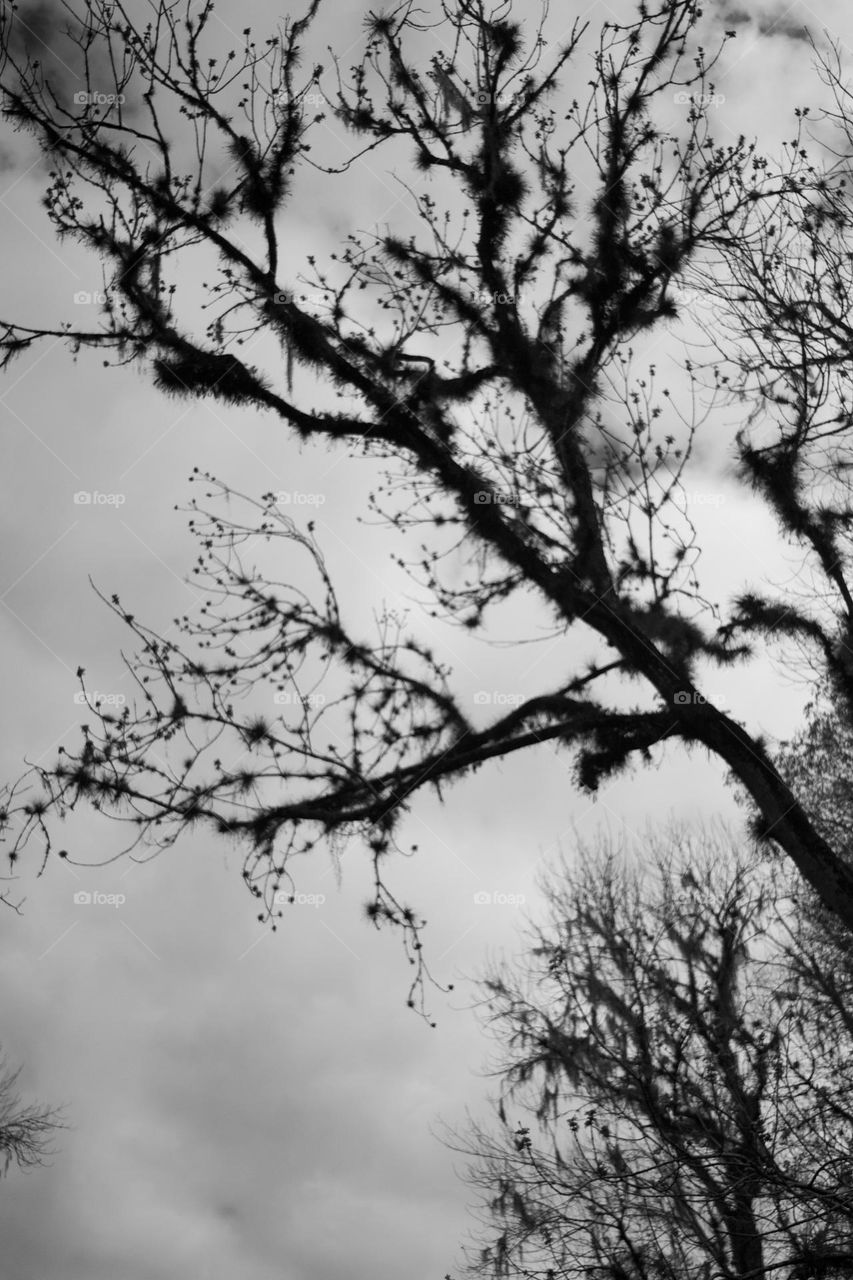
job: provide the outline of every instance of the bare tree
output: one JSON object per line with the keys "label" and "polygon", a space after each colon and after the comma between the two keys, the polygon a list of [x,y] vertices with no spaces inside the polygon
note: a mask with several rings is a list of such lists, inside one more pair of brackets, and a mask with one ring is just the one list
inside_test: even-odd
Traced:
{"label": "bare tree", "polygon": [[642,874],[613,848],[587,851],[582,869],[557,868],[548,880],[549,923],[534,932],[525,962],[501,966],[484,985],[484,1003],[500,1046],[498,1127],[474,1126],[457,1148],[475,1157],[469,1177],[483,1192],[481,1252],[472,1256],[472,1272],[549,1280],[678,1280],[686,1275],[712,1279],[849,1275],[853,1266],[853,1206],[850,1139],[853,1121],[853,1028],[845,1002],[829,995],[831,974],[803,931],[778,859],[739,854],[723,831],[695,842],[676,832],[657,840],[651,867]]}
{"label": "bare tree", "polygon": [[[672,743],[718,756],[750,795],[757,833],[778,843],[828,908],[853,927],[853,870],[804,811],[769,745],[701,694],[709,670],[748,658],[769,632],[810,644],[848,714],[848,420],[837,413],[848,361],[840,320],[848,299],[846,191],[838,164],[810,160],[803,135],[772,164],[746,139],[720,146],[708,126],[712,63],[698,6],[683,0],[641,6],[630,24],[604,23],[587,72],[585,27],[548,55],[541,25],[525,30],[506,4],[451,0],[431,20],[410,3],[368,17],[364,60],[325,91],[335,116],[356,137],[355,155],[337,174],[342,193],[360,156],[410,164],[412,217],[397,228],[352,235],[325,263],[283,252],[290,213],[324,161],[312,142],[325,71],[299,63],[319,4],[260,45],[251,37],[226,55],[210,41],[211,4],[152,3],[150,23],[135,23],[130,5],[91,3],[70,19],[62,65],[79,71],[78,92],[17,52],[15,9],[4,10],[3,106],[8,123],[32,134],[52,168],[46,206],[57,232],[90,247],[104,265],[105,302],[95,327],[0,325],[0,348],[9,361],[49,335],[104,352],[106,364],[144,364],[165,393],[263,409],[306,439],[322,439],[386,469],[390,482],[373,500],[395,531],[424,526],[427,540],[411,571],[431,592],[436,611],[487,639],[494,610],[507,601],[538,611],[565,654],[562,676],[508,711],[478,726],[432,648],[385,617],[378,636],[358,634],[339,606],[313,527],[299,528],[268,496],[245,500],[246,521],[201,503],[194,521],[210,603],[199,618],[184,618],[181,646],[145,628],[115,596],[110,603],[138,638],[137,703],[116,718],[94,705],[79,750],[35,771],[43,794],[22,783],[9,800],[13,861],[33,834],[54,846],[51,821],[84,800],[133,825],[132,837],[166,846],[199,821],[246,843],[245,880],[270,914],[298,854],[329,838],[365,837],[377,872],[370,918],[400,924],[420,974],[419,917],[388,888],[382,862],[417,791],[457,779],[488,761],[549,742],[574,753],[582,788]],[[742,424],[733,442],[749,480],[817,570],[814,611],[748,592],[716,609],[702,594],[697,536],[686,499],[697,431],[719,439],[721,413],[735,405]],[[678,327],[688,288],[715,298],[735,337],[716,363],[699,369],[684,345],[696,327]],[[639,360],[647,338],[667,326],[683,360],[674,390]],[[274,583],[255,568],[255,547],[272,539],[304,559],[304,577]],[[209,284],[200,300],[181,280],[182,269],[203,260]],[[809,295],[787,330],[775,324],[790,292]],[[828,307],[839,339],[830,352],[817,346]],[[266,715],[270,686],[292,701],[281,715]],[[567,68],[587,96],[568,99],[559,87]],[[744,327],[756,338],[758,357],[739,355]],[[444,571],[448,554],[466,566],[463,580]],[[211,498],[230,488],[208,476]]]}
{"label": "bare tree", "polygon": [[37,1104],[25,1104],[16,1091],[20,1070],[10,1069],[0,1060],[0,1160],[6,1173],[13,1164],[20,1169],[28,1169],[44,1163],[53,1152],[52,1142],[58,1129],[64,1127],[60,1113],[57,1109]]}

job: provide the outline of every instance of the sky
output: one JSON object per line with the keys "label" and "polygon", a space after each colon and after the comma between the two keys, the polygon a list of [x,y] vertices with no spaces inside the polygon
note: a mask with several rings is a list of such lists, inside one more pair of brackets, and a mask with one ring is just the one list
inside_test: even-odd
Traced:
{"label": "sky", "polygon": [[[670,752],[656,769],[631,772],[590,799],[572,789],[569,760],[545,749],[493,766],[452,789],[444,806],[427,794],[414,804],[404,834],[420,851],[394,871],[393,886],[427,916],[428,959],[438,980],[455,988],[427,993],[434,1030],[405,1008],[408,972],[397,937],[372,930],[359,911],[370,886],[365,858],[355,846],[342,859],[340,888],[332,858],[319,855],[299,876],[300,901],[275,935],[259,924],[240,878],[240,852],[200,835],[149,862],[112,861],[122,833],[90,815],[75,827],[76,850],[93,869],[52,861],[40,877],[35,856],[21,868],[22,913],[0,916],[1,1042],[27,1096],[63,1106],[68,1126],[49,1165],[0,1186],[3,1280],[233,1280],[437,1280],[456,1268],[472,1198],[437,1130],[487,1112],[489,1043],[476,1015],[476,979],[489,961],[521,951],[525,917],[541,913],[536,874],[560,850],[576,857],[605,829],[640,849],[648,823],[738,814],[719,768]],[[116,592],[156,629],[198,603],[198,591],[185,581],[195,550],[186,528],[187,476],[198,465],[255,494],[286,488],[325,496],[312,515],[334,572],[366,612],[385,601],[414,608],[389,577],[382,532],[358,525],[360,484],[334,450],[297,446],[272,419],[212,404],[176,403],[157,393],[138,369],[105,370],[95,355],[71,356],[50,340],[13,366],[0,382],[2,576],[0,622],[4,778],[74,739],[79,721],[75,669],[85,666],[90,689],[119,696],[128,688],[119,653],[128,638],[88,585]],[[710,19],[739,33],[716,77],[719,139],[753,132],[771,147],[792,125],[794,104],[819,94],[802,28],[835,37],[852,67],[853,21],[836,0],[822,5],[711,7]],[[69,243],[57,244],[40,203],[46,176],[21,141],[3,137],[0,196],[3,278],[1,315],[27,323],[78,318],[101,285],[99,264]],[[708,583],[722,594],[732,589],[732,565],[747,579],[783,582],[796,566],[777,551],[772,523],[713,459],[701,483],[721,501],[699,506]],[[792,732],[806,689],[768,659],[758,669],[727,674],[719,695],[746,710],[750,727],[777,739]],[[448,629],[441,633],[467,690],[528,691],[540,675],[541,650],[478,648]],[[318,205],[295,214],[289,241],[293,255],[332,250],[355,214],[318,186]],[[397,217],[400,191],[372,160],[357,170],[361,223]],[[327,4],[319,35],[354,62],[367,3]],[[221,7],[221,24],[273,29],[281,11],[265,2]],[[613,8],[596,4],[559,13],[601,23]],[[344,155],[349,142],[330,125],[329,147]],[[528,22],[539,9],[530,2],[516,10]]]}

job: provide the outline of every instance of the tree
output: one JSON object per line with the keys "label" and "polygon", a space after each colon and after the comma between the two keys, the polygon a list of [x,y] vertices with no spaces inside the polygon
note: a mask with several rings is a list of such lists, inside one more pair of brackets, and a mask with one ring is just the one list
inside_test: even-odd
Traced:
{"label": "tree", "polygon": [[[266,497],[246,499],[247,521],[200,504],[193,516],[210,603],[199,618],[183,618],[181,646],[141,624],[116,596],[109,602],[138,640],[137,704],[116,717],[95,705],[79,746],[20,785],[7,804],[13,861],[33,835],[54,850],[53,820],[85,801],[132,824],[132,836],[164,847],[197,822],[245,843],[244,877],[268,915],[299,854],[328,839],[362,836],[374,860],[376,889],[369,918],[399,924],[421,977],[420,920],[389,888],[383,861],[418,790],[445,785],[489,761],[548,742],[572,753],[584,789],[671,743],[718,757],[751,797],[755,834],[777,843],[845,928],[853,927],[853,870],[803,809],[770,745],[702,694],[708,672],[764,651],[768,634],[811,646],[845,716],[850,715],[847,391],[848,200],[843,163],[809,157],[802,109],[794,142],[772,163],[745,139],[721,146],[710,133],[711,69],[700,8],[683,0],[640,6],[634,22],[602,24],[587,99],[561,97],[561,76],[586,83],[584,26],[549,56],[543,23],[525,31],[508,6],[453,0],[431,21],[410,3],[368,17],[365,58],[326,92],[336,119],[356,137],[354,157],[336,171],[311,151],[324,68],[299,63],[320,3],[259,46],[247,27],[239,50],[211,46],[211,4],[154,4],[149,25],[135,24],[128,5],[90,2],[70,20],[61,81],[21,54],[14,7],[4,10],[2,91],[6,121],[33,136],[52,169],[45,206],[57,232],[87,245],[104,264],[105,300],[97,327],[0,325],[0,347],[7,362],[49,336],[149,370],[164,393],[263,409],[306,440],[324,440],[388,473],[372,502],[400,536],[422,525],[427,541],[411,566],[441,614],[487,640],[496,610],[521,604],[560,641],[564,670],[553,683],[481,726],[461,702],[452,671],[423,640],[384,617],[377,635],[359,634],[339,606],[312,523],[301,528]],[[734,405],[740,424],[731,442],[746,478],[817,573],[806,607],[748,590],[716,609],[702,594],[698,538],[686,499],[697,432],[720,439],[720,414]],[[289,214],[318,168],[342,185],[365,154],[410,166],[414,225],[349,236],[338,254],[297,264],[285,250]],[[729,325],[716,364],[695,365],[681,300],[693,288],[715,299]],[[276,539],[304,562],[304,581],[270,582],[253,566],[254,547]],[[663,331],[682,355],[675,389],[638,361]],[[200,300],[179,281],[180,267],[219,264]],[[273,685],[290,712],[259,714],[256,694]],[[201,475],[211,499],[232,495],[228,484]]]}
{"label": "tree", "polygon": [[853,1264],[853,1205],[850,1138],[853,1131],[853,1047],[849,1003],[830,994],[832,969],[826,968],[789,895],[794,879],[775,858],[742,853],[720,830],[700,843],[676,831],[654,842],[654,864],[642,873],[614,848],[587,851],[581,868],[557,867],[548,880],[549,922],[535,930],[524,962],[499,967],[484,984],[484,1001],[500,1047],[498,1129],[474,1125],[460,1147],[475,1158],[469,1178],[484,1194],[484,1232],[473,1272],[549,1280],[673,1280],[685,1276],[795,1280],[808,1276],[850,1275]]}
{"label": "tree", "polygon": [[[803,723],[780,754],[786,772],[793,782],[806,810],[818,829],[848,863],[853,864],[851,833],[853,826],[853,729],[825,691],[820,691],[807,708]],[[827,988],[825,995],[833,1005],[853,1010],[853,940],[836,915],[828,911],[806,884],[800,884],[794,893],[801,930],[808,936],[810,948],[820,956],[820,964],[814,975]]]}
{"label": "tree", "polygon": [[63,1127],[60,1114],[56,1109],[37,1104],[23,1104],[16,1089],[20,1072],[0,1063],[0,1161],[3,1165],[3,1172],[7,1173],[13,1164],[20,1169],[28,1169],[44,1163],[52,1151],[51,1143],[57,1130]]}

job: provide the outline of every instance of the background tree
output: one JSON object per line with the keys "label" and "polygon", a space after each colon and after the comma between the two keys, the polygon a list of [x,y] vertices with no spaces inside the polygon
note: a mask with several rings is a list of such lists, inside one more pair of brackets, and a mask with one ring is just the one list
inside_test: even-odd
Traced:
{"label": "background tree", "polygon": [[850,1004],[832,994],[831,975],[804,931],[789,892],[795,879],[772,858],[744,855],[723,831],[698,843],[675,831],[656,842],[650,867],[642,874],[613,848],[587,851],[582,868],[558,867],[548,879],[549,922],[533,934],[524,962],[501,965],[484,984],[484,1004],[500,1046],[498,1130],[474,1125],[461,1148],[476,1157],[469,1177],[483,1192],[482,1252],[471,1260],[473,1272],[552,1280],[580,1276],[602,1280],[674,1280],[682,1278],[849,1275],[853,1264],[853,1208],[850,1146],[853,1088]]}
{"label": "background tree", "polygon": [[[849,863],[853,864],[853,782],[853,729],[833,698],[823,689],[807,707],[803,723],[779,755],[785,769],[814,824]],[[817,1000],[817,986],[823,988],[823,999],[847,1013],[848,1025],[853,1026],[853,941],[836,916],[827,909],[805,883],[792,886],[792,895],[796,903],[797,933],[800,944],[791,961],[801,967],[812,952],[818,956],[818,963],[812,967],[814,982],[813,997]]]}
{"label": "background tree", "polygon": [[60,1114],[56,1109],[37,1104],[25,1104],[16,1091],[20,1070],[10,1069],[0,1060],[0,1161],[6,1174],[13,1164],[20,1169],[28,1169],[43,1163],[52,1153],[52,1142],[58,1129],[63,1127]]}
{"label": "background tree", "polygon": [[[847,194],[838,165],[811,161],[800,135],[773,164],[745,139],[723,146],[713,140],[705,110],[713,89],[701,10],[684,0],[639,7],[635,22],[602,24],[585,101],[560,97],[561,75],[588,83],[582,26],[549,57],[542,26],[525,29],[508,6],[453,0],[431,19],[410,4],[368,17],[365,58],[325,94],[360,148],[335,176],[343,193],[355,160],[369,151],[429,182],[398,227],[349,238],[325,263],[286,252],[289,215],[324,162],[312,152],[316,94],[329,73],[299,64],[319,3],[259,46],[247,28],[241,48],[210,53],[212,5],[154,4],[149,22],[135,22],[132,4],[91,2],[70,18],[61,82],[19,52],[14,8],[3,10],[3,103],[7,122],[32,134],[52,169],[45,205],[57,232],[89,246],[104,265],[105,300],[97,327],[1,325],[0,346],[9,361],[49,335],[149,369],[163,392],[264,409],[303,439],[324,440],[384,468],[389,480],[373,499],[396,532],[425,525],[428,539],[410,566],[440,613],[486,639],[497,608],[521,605],[559,639],[563,671],[517,707],[477,726],[454,688],[454,672],[425,642],[385,617],[378,636],[359,634],[340,608],[312,527],[299,528],[267,497],[249,503],[247,520],[201,505],[193,523],[203,546],[197,574],[211,592],[200,618],[184,618],[181,646],[142,626],[115,596],[111,605],[138,638],[137,702],[117,718],[94,705],[79,749],[36,771],[42,794],[23,783],[9,801],[13,861],[33,834],[52,850],[52,821],[85,801],[132,824],[132,838],[168,845],[195,822],[246,843],[245,878],[268,914],[295,861],[320,840],[361,834],[373,856],[377,887],[368,915],[402,925],[413,963],[420,964],[419,917],[389,889],[381,863],[417,790],[457,779],[484,762],[548,742],[575,753],[579,785],[591,789],[633,759],[649,759],[667,741],[710,752],[727,765],[753,802],[756,833],[778,842],[829,910],[853,927],[853,870],[804,812],[767,743],[700,693],[708,671],[762,650],[768,631],[812,643],[841,700],[848,699],[846,419],[832,429],[828,455],[823,420],[834,413],[848,357],[779,338],[770,367],[809,397],[801,410],[731,346],[724,361],[700,371],[684,347],[675,391],[638,360],[647,340],[678,320],[678,287],[711,290],[759,340],[776,305],[771,276],[810,293],[797,325],[819,333],[824,302],[840,315],[848,276],[812,265],[841,263]],[[814,564],[822,613],[782,609],[755,590],[714,611],[701,592],[696,535],[684,496],[696,433],[713,431],[734,389],[741,423],[732,443],[752,484]],[[742,296],[743,266],[751,252],[766,262],[764,293]],[[284,583],[256,569],[257,546],[281,544]],[[256,697],[274,686],[295,711],[269,718]],[[825,258],[813,232],[816,205],[832,211]],[[809,498],[816,474],[833,490],[832,505]],[[185,283],[195,262],[205,265],[201,290]],[[228,486],[209,478],[208,495],[231,496]],[[324,703],[305,701],[322,681]]]}

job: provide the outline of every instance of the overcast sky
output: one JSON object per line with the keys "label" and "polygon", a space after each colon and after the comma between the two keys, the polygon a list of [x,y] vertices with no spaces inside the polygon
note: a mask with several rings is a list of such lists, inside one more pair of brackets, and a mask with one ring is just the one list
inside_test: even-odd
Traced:
{"label": "overcast sky", "polygon": [[[435,1031],[405,1009],[408,972],[396,937],[373,932],[358,911],[368,891],[367,867],[357,847],[344,857],[339,891],[331,858],[318,858],[300,874],[299,890],[319,901],[294,907],[275,936],[260,926],[240,878],[240,854],[201,836],[142,866],[122,860],[88,872],[53,861],[39,880],[34,856],[22,870],[23,914],[1,917],[4,1009],[0,1038],[29,1095],[65,1106],[69,1125],[50,1167],[7,1179],[0,1192],[3,1280],[274,1280],[440,1280],[453,1266],[467,1227],[467,1191],[434,1132],[439,1120],[460,1124],[467,1108],[482,1115],[490,1086],[482,1073],[490,1049],[473,1013],[474,978],[490,956],[518,951],[523,913],[537,914],[536,872],[559,848],[572,853],[604,826],[640,843],[647,822],[737,813],[719,770],[700,759],[671,759],[604,788],[595,802],[572,791],[568,761],[545,749],[490,768],[452,790],[445,808],[429,795],[417,800],[403,834],[420,852],[394,872],[394,886],[428,916],[429,963],[453,994],[429,993]],[[3,466],[0,690],[4,712],[3,774],[16,777],[22,756],[39,761],[76,736],[75,668],[86,666],[90,689],[117,695],[128,688],[118,652],[128,639],[88,586],[89,577],[159,629],[198,603],[184,579],[195,553],[184,515],[190,470],[197,464],[252,494],[285,488],[324,494],[317,530],[333,569],[365,607],[399,603],[377,530],[359,529],[351,470],[325,448],[298,449],[273,420],[211,404],[177,404],[156,393],[137,370],[106,371],[94,355],[73,362],[61,345],[48,342],[15,365],[0,384]],[[715,80],[723,100],[714,110],[719,141],[755,132],[768,150],[793,133],[793,107],[819,96],[802,27],[846,41],[853,23],[836,3],[715,9],[714,20],[739,32]],[[46,179],[34,157],[5,140],[0,206],[3,253],[3,317],[34,323],[79,318],[74,295],[100,289],[100,265],[70,245],[56,243],[39,202]],[[746,578],[783,581],[793,566],[776,552],[771,524],[717,465],[705,480],[725,501],[703,510],[708,584],[728,591],[733,564]],[[768,662],[758,671],[729,674],[719,695],[748,708],[749,727],[782,738],[791,731],[807,692]],[[454,652],[465,688],[533,692],[541,651],[478,649],[447,628],[441,642]],[[346,207],[327,205],[299,213],[290,229],[293,254],[327,250],[349,229]],[[322,37],[355,62],[365,3],[328,1]],[[373,157],[358,170],[360,196],[374,218],[394,221],[400,195]],[[78,854],[100,862],[118,850],[121,831],[90,816],[76,837]],[[222,2],[221,24],[271,30],[281,11],[269,3]],[[121,496],[122,502],[74,504],[80,491]],[[475,903],[477,893],[525,899],[525,906]],[[124,898],[120,905],[74,902],[78,892]],[[599,25],[614,9],[596,3],[578,14]],[[330,121],[329,148],[349,146]],[[539,7],[528,1],[516,12],[532,19]]]}

